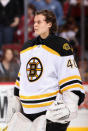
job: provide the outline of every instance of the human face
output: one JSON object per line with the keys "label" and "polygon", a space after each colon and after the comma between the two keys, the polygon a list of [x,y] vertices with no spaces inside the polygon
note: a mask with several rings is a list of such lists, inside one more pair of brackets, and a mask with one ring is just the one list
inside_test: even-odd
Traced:
{"label": "human face", "polygon": [[33,10],[30,8],[28,8],[28,14],[29,18],[31,16],[33,16]]}
{"label": "human face", "polygon": [[41,14],[37,15],[36,15],[34,19],[34,29],[36,34],[41,36],[41,38],[46,38],[49,34],[49,30],[52,24],[51,23],[47,23],[45,19],[45,18],[46,17]]}
{"label": "human face", "polygon": [[12,50],[8,49],[7,49],[5,53],[5,60],[9,62],[11,62],[13,58],[13,54]]}

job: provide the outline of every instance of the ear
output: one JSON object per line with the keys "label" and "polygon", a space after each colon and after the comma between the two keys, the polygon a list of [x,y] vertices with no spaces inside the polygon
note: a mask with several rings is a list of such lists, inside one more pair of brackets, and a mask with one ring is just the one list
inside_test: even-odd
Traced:
{"label": "ear", "polygon": [[50,28],[52,27],[52,23],[50,21],[48,24],[49,29]]}

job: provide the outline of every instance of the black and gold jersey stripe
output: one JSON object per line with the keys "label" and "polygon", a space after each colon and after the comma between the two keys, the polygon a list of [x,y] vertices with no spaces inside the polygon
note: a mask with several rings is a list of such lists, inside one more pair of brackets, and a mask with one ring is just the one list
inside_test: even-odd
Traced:
{"label": "black and gold jersey stripe", "polygon": [[78,80],[73,80],[68,82],[67,82],[61,85],[60,88],[61,89],[65,87],[73,84],[77,84],[77,83],[81,85],[82,85],[82,82]]}
{"label": "black and gold jersey stripe", "polygon": [[27,104],[38,103],[45,102],[55,100],[56,98],[56,96],[54,96],[49,98],[38,100],[27,100],[29,101],[25,100],[21,100],[22,103],[29,103]]}

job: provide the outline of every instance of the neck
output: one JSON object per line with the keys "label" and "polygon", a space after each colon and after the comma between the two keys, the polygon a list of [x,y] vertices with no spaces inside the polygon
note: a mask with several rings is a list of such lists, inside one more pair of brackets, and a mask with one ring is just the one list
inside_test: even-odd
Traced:
{"label": "neck", "polygon": [[7,61],[3,60],[3,62],[2,62],[5,69],[8,70],[10,69],[10,63]]}
{"label": "neck", "polygon": [[47,32],[42,34],[39,36],[43,39],[45,39],[49,36],[49,32]]}
{"label": "neck", "polygon": [[9,62],[7,60],[3,60],[2,64],[3,63],[4,64],[8,64],[9,66]]}

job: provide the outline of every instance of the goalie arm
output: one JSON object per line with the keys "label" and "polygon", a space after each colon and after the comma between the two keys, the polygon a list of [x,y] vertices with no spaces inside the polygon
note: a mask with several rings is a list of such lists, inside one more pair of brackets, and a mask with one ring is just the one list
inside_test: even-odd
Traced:
{"label": "goalie arm", "polygon": [[61,57],[60,71],[58,71],[58,76],[60,91],[62,94],[67,91],[73,92],[73,93],[79,97],[78,105],[80,105],[84,100],[85,96],[85,92],[84,88],[82,84],[82,82],[78,68],[73,55],[68,55],[70,56],[64,56],[63,58]]}
{"label": "goalie arm", "polygon": [[62,57],[61,55],[59,62],[57,59],[57,65],[56,63],[57,67],[58,77],[60,92],[62,95],[61,94],[62,100],[58,99],[58,95],[56,101],[53,103],[49,109],[46,114],[47,119],[52,120],[50,121],[61,123],[65,123],[70,121],[75,118],[76,118],[78,110],[78,105],[82,103],[84,99],[85,94],[84,94],[85,92],[83,87],[82,84],[81,78],[76,64],[74,59],[73,55],[67,55],[69,56],[64,56]]}
{"label": "goalie arm", "polygon": [[15,83],[14,91],[14,95],[19,97],[20,84],[20,73],[19,71],[18,76]]}
{"label": "goalie arm", "polygon": [[14,96],[13,94],[9,94],[9,91],[7,96],[8,100],[8,105],[6,117],[6,123],[10,122],[10,121],[12,118],[15,112],[21,112],[22,110],[21,102],[20,101],[19,97],[20,83],[20,73],[18,73],[18,76],[15,83],[14,92]]}

